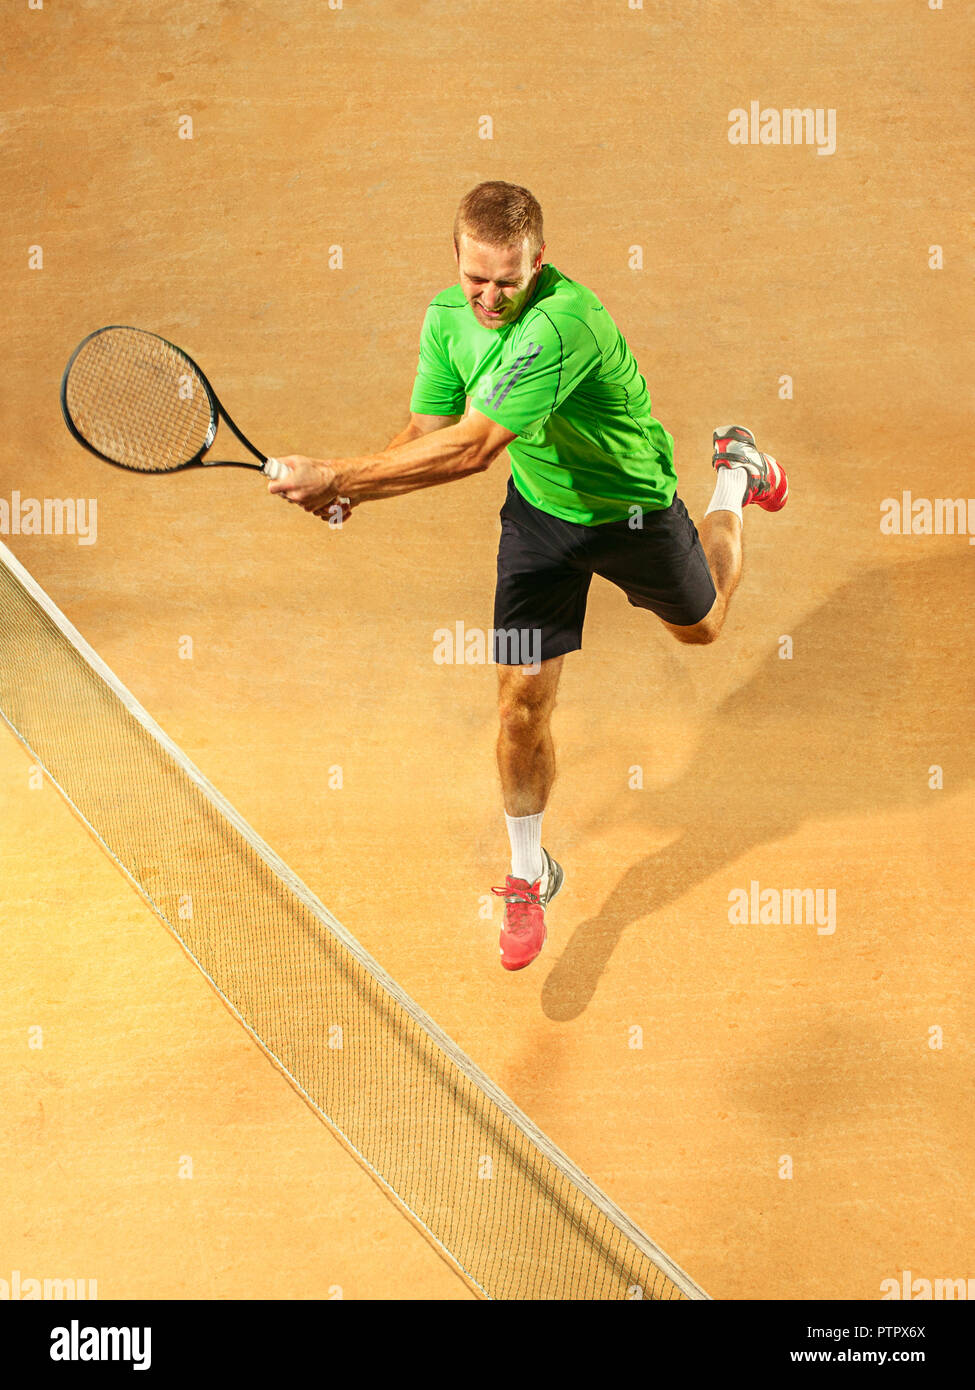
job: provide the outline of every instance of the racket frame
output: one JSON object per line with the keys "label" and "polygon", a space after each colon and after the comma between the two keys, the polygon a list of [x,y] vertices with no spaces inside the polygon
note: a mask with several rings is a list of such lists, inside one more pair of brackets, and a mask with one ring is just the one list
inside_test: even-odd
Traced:
{"label": "racket frame", "polygon": [[[144,475],[171,473],[194,467],[240,467],[258,471],[274,476],[274,472],[267,467],[269,460],[245,436],[226,411],[202,369],[185,351],[160,335],[128,325],[105,325],[86,336],[73,351],[64,370],[60,391],[61,410],[66,425],[72,435],[86,450],[113,466]],[[204,444],[192,458],[174,466],[162,469],[140,469],[110,457],[100,451],[82,435],[72,419],[67,402],[67,383],[72,366],[82,349],[93,339],[106,332],[120,329],[141,334],[164,343],[191,368],[203,385],[210,409],[211,419]],[[214,442],[221,418],[241,444],[261,462],[251,463],[243,461],[204,459],[204,455]]]}

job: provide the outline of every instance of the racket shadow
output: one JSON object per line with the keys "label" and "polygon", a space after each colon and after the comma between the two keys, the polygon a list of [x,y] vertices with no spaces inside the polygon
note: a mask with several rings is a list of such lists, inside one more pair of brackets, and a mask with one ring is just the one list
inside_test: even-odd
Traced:
{"label": "racket shadow", "polygon": [[[874,569],[844,585],[793,630],[794,660],[784,661],[772,652],[752,679],[722,703],[702,732],[698,751],[685,773],[663,790],[628,802],[628,813],[599,815],[599,830],[633,820],[649,826],[685,826],[679,840],[627,867],[597,912],[579,924],[542,985],[542,1008],[550,1019],[567,1022],[586,1009],[623,933],[637,920],[652,934],[654,914],[753,851],[788,838],[804,823],[931,807],[928,767],[943,766],[946,793],[953,796],[970,785],[975,747],[975,696],[965,658],[975,639],[972,562],[966,546],[946,556]],[[726,921],[728,884],[719,884],[714,920]],[[834,855],[827,866],[826,881],[843,872]]]}

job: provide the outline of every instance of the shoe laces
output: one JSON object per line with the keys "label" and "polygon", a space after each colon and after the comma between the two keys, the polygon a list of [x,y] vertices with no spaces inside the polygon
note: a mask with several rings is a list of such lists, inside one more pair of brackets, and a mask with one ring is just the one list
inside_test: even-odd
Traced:
{"label": "shoe laces", "polygon": [[506,930],[517,932],[529,930],[532,925],[532,909],[542,905],[539,893],[540,880],[530,886],[527,881],[514,879],[509,877],[504,887],[491,887],[492,894],[504,897],[508,907],[506,914]]}

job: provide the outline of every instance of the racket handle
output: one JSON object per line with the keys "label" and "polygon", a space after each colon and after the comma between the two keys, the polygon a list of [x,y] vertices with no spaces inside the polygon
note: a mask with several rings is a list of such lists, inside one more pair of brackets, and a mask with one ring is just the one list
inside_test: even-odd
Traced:
{"label": "racket handle", "polygon": [[263,468],[264,473],[273,480],[279,479],[285,476],[290,470],[288,469],[276,459],[272,458],[268,458]]}

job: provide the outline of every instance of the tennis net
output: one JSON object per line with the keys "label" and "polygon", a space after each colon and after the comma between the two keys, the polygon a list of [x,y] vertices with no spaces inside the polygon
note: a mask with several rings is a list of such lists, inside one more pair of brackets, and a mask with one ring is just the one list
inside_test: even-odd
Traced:
{"label": "tennis net", "polygon": [[708,1296],[636,1227],[479,1069],[377,964],[151,719],[6,547],[0,544],[0,714],[267,1055],[476,1293],[492,1299],[700,1299]]}

